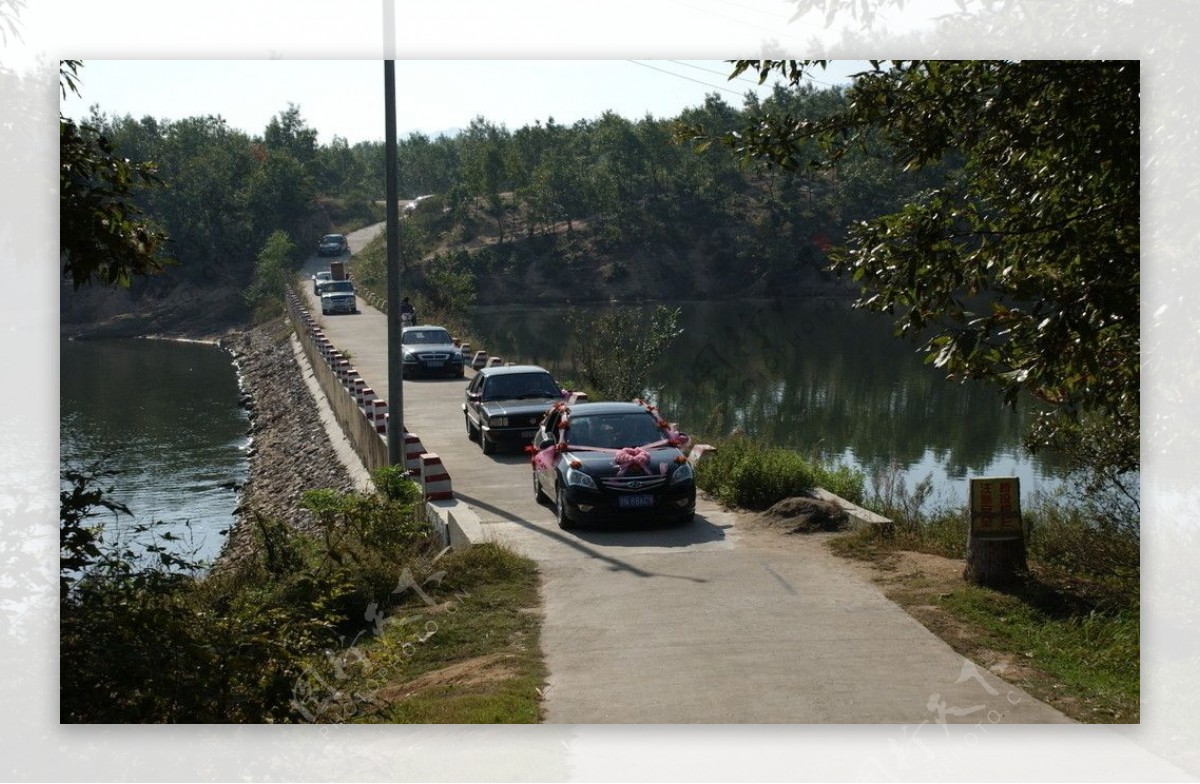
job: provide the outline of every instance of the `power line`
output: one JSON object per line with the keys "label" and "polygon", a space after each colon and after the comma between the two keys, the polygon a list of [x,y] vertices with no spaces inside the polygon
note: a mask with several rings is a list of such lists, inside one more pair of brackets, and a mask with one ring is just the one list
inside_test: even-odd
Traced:
{"label": "power line", "polygon": [[[745,92],[739,92],[735,90],[708,82],[690,77],[640,61],[632,60],[627,60],[627,62],[654,70],[677,78],[682,79],[717,90],[736,95],[740,98],[745,98]],[[720,76],[727,76],[723,73],[682,61],[671,60],[667,62]],[[740,75],[736,80],[743,82],[754,87],[760,87],[757,81]],[[816,83],[831,87],[835,85],[814,79],[806,73],[805,78]]]}
{"label": "power line", "polygon": [[697,79],[692,78],[684,75],[650,65],[644,62],[633,60],[628,60],[627,62],[651,69],[678,78],[693,82],[713,89],[730,93],[739,96],[740,98],[744,97],[744,93],[740,93],[734,90]]}
{"label": "power line", "polygon": [[[674,60],[667,61],[669,62],[702,71],[706,73],[714,74],[720,76],[728,76],[727,74],[684,61]],[[744,81],[751,84],[757,84],[755,79],[754,81],[743,76],[737,77],[737,81]]]}
{"label": "power line", "polygon": [[[701,70],[705,72],[720,75],[724,75],[719,72],[689,63],[682,61],[678,61],[672,60],[671,62],[676,64]],[[831,87],[837,86],[834,83],[821,81],[811,76],[807,69],[804,74],[804,78],[809,81],[826,86]],[[751,79],[744,76],[739,76],[736,80],[758,85],[757,79]]]}

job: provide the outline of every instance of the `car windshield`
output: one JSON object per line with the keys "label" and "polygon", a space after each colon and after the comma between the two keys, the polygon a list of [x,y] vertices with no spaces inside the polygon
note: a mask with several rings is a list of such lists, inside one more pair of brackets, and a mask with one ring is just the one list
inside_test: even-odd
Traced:
{"label": "car windshield", "polygon": [[627,447],[637,447],[662,440],[664,435],[657,425],[657,418],[643,411],[624,414],[602,414],[570,417],[569,443],[574,445],[616,449]]}
{"label": "car windshield", "polygon": [[342,235],[332,234],[324,237],[322,241],[325,243],[340,243],[342,239]]}
{"label": "car windshield", "polygon": [[402,335],[402,343],[406,344],[423,345],[446,345],[452,343],[452,339],[449,333],[445,329],[417,329],[404,331]]}
{"label": "car windshield", "polygon": [[354,288],[352,282],[348,281],[328,281],[321,284],[321,289],[322,293],[354,293]]}
{"label": "car windshield", "polygon": [[541,372],[519,373],[498,375],[487,379],[482,392],[484,400],[510,399],[557,398],[561,396],[561,391],[555,383],[549,373]]}

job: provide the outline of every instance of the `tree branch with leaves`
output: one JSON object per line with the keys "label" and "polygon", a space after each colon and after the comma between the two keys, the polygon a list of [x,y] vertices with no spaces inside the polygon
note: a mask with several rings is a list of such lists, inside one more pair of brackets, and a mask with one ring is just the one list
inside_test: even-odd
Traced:
{"label": "tree branch with leaves", "polygon": [[[134,276],[157,274],[170,261],[159,253],[167,238],[132,201],[135,188],[159,184],[154,163],[135,163],[117,155],[111,141],[91,125],[75,121],[60,114],[60,253],[64,277],[69,278],[76,289],[95,280],[103,284],[129,286]],[[60,89],[64,98],[68,91],[78,94],[80,61],[66,60],[60,62]]]}
{"label": "tree branch with leaves", "polygon": [[[1137,62],[872,61],[869,69],[855,76],[845,108],[819,119],[764,111],[736,131],[709,135],[693,130],[693,139],[725,144],[743,158],[788,171],[834,170],[849,150],[868,143],[882,143],[895,167],[913,172],[945,166],[946,176],[895,211],[848,225],[846,245],[831,254],[831,269],[853,279],[862,289],[855,306],[894,315],[899,336],[921,339],[926,359],[956,380],[979,379],[1000,385],[1005,402],[1014,408],[1028,394],[1049,406],[1025,438],[1029,449],[1064,448],[1097,477],[1125,476],[1138,469],[1140,355],[1139,68]],[[762,80],[779,73],[794,87],[823,61],[735,61],[733,77],[751,70]]]}

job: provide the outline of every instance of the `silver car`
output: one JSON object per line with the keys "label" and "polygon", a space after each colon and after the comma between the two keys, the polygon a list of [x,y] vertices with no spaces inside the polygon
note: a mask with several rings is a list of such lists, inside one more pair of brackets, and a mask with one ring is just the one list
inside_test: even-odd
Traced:
{"label": "silver car", "polygon": [[327,315],[331,313],[358,313],[355,290],[351,281],[345,280],[331,280],[316,284],[321,302],[322,315]]}
{"label": "silver car", "polygon": [[332,280],[332,273],[327,270],[323,271],[320,271],[312,275],[313,292],[315,295],[319,295],[319,284]]}

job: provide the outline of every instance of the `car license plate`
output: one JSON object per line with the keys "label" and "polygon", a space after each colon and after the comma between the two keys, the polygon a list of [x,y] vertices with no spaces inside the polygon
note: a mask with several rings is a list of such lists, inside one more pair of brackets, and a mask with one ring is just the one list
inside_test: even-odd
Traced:
{"label": "car license plate", "polygon": [[618,497],[618,507],[623,509],[630,508],[645,508],[654,506],[655,500],[654,495],[644,494],[637,494],[635,495],[624,495]]}
{"label": "car license plate", "polygon": [[526,431],[521,431],[520,436],[523,439],[532,439],[537,432],[534,430],[528,430]]}
{"label": "car license plate", "polygon": [[443,367],[444,363],[443,361],[425,361],[425,366],[430,369],[441,368]]}

